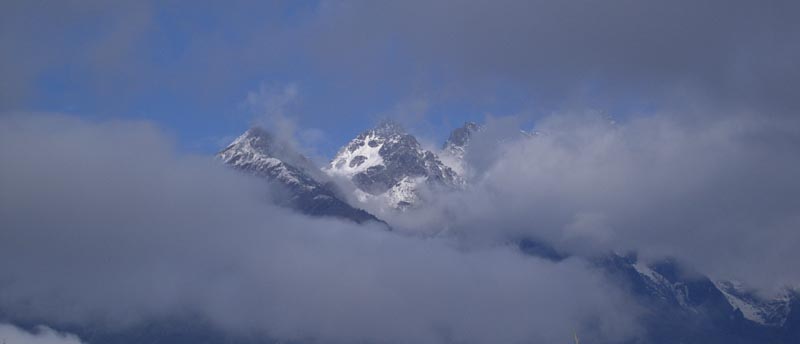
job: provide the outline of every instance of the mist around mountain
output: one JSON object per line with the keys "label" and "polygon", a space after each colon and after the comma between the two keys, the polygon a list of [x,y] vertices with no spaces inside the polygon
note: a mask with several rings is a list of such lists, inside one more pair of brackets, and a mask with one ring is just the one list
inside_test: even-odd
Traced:
{"label": "mist around mountain", "polygon": [[[454,234],[441,228],[426,228],[430,223],[419,222],[419,215],[426,216],[424,209],[441,206],[442,200],[470,192],[471,182],[480,184],[481,177],[470,165],[467,155],[488,147],[475,147],[490,144],[503,145],[529,141],[546,140],[558,132],[546,131],[531,135],[524,132],[489,139],[480,137],[486,127],[470,121],[453,130],[438,152],[424,150],[414,136],[396,122],[384,121],[365,131],[343,146],[327,166],[320,168],[313,166],[308,159],[279,146],[264,129],[250,129],[218,155],[224,163],[235,168],[288,186],[295,195],[321,191],[321,181],[336,182],[342,186],[336,190],[350,190],[351,195],[341,195],[336,201],[373,210],[398,230],[406,234],[447,237]],[[717,343],[738,342],[744,343],[785,342],[799,333],[797,321],[800,299],[797,289],[784,287],[775,294],[766,296],[739,282],[709,277],[697,271],[688,262],[680,262],[668,256],[655,259],[639,259],[634,251],[624,254],[612,252],[575,252],[570,249],[556,248],[557,244],[540,237],[520,235],[508,239],[522,254],[556,262],[581,256],[619,288],[640,307],[642,326],[648,332],[639,339],[649,343],[670,343],[683,340]],[[304,214],[321,215],[300,202],[290,206]],[[601,116],[595,124],[613,130],[617,123]],[[351,213],[336,212],[322,215],[351,219],[360,223]]]}
{"label": "mist around mountain", "polygon": [[[790,208],[755,207],[792,177],[794,158],[781,154],[769,156],[769,163],[783,168],[764,170],[750,160],[765,161],[763,148],[741,140],[771,129],[746,119],[699,130],[659,118],[613,123],[595,113],[553,116],[524,131],[501,129],[493,122],[456,128],[441,151],[425,150],[407,130],[383,123],[348,142],[329,165],[319,167],[262,127],[248,130],[211,158],[176,153],[163,133],[140,123],[93,123],[67,116],[19,116],[0,119],[0,147],[26,147],[0,150],[4,168],[3,179],[0,317],[0,331],[16,338],[47,338],[68,343],[380,342],[467,342],[568,341],[574,335],[600,343],[793,343],[800,332],[793,241],[772,239],[792,237],[793,227],[763,225],[767,218],[791,221]],[[426,178],[413,189],[419,196],[410,206],[394,207],[382,197],[407,176]],[[467,176],[458,175],[439,158],[462,147]],[[356,172],[342,176],[328,171],[342,161]],[[761,185],[743,183],[764,172]],[[47,159],[29,159],[31,151]],[[360,201],[360,192],[372,195]]]}
{"label": "mist around mountain", "polygon": [[249,129],[216,155],[223,163],[247,174],[259,177],[270,183],[272,187],[264,189],[272,191],[272,198],[282,205],[308,215],[335,217],[362,223],[369,221],[382,222],[381,220],[361,209],[355,208],[342,199],[341,193],[335,184],[325,178],[321,170],[314,165],[312,161],[296,151],[289,143],[281,140],[262,128],[257,127]]}
{"label": "mist around mountain", "polygon": [[72,1],[0,0],[0,344],[227,344],[231,343],[436,344],[555,343],[616,344],[800,344],[800,86],[800,1],[683,0],[663,1],[408,0],[398,1]]}
{"label": "mist around mountain", "polygon": [[467,175],[467,169],[466,154],[469,148],[469,144],[473,136],[481,130],[482,126],[473,122],[467,122],[461,127],[457,128],[452,131],[447,139],[444,143],[440,154],[440,158],[446,166],[450,167],[457,173],[463,177]]}

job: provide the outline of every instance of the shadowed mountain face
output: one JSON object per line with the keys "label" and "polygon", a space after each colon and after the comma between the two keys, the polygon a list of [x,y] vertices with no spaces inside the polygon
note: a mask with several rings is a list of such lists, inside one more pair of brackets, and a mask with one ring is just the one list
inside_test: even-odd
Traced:
{"label": "shadowed mountain face", "polygon": [[469,143],[473,135],[483,128],[474,122],[467,122],[463,126],[453,130],[446,141],[443,146],[444,151],[459,158],[463,158]]}
{"label": "shadowed mountain face", "polygon": [[252,128],[239,137],[217,155],[227,165],[243,172],[263,178],[283,188],[285,192],[282,204],[305,214],[316,216],[328,216],[347,219],[359,223],[370,221],[383,222],[364,210],[351,206],[340,197],[334,185],[328,182],[324,182],[324,176],[316,166],[308,159],[294,150],[290,145],[277,139],[262,128]]}
{"label": "shadowed mountain face", "polygon": [[[344,176],[356,186],[356,196],[363,202],[382,202],[396,209],[423,204],[419,191],[420,186],[457,190],[467,184],[454,168],[447,167],[452,163],[463,165],[473,135],[482,127],[472,122],[454,130],[443,146],[441,161],[435,153],[423,149],[415,138],[396,123],[385,122],[374,128],[365,131],[347,144],[324,170],[319,169],[309,160],[262,129],[252,128],[219,153],[219,158],[229,166],[250,174],[264,178],[283,187],[288,195],[285,205],[308,215],[345,218],[360,223],[379,219],[346,203],[331,182],[324,182],[328,176]],[[735,282],[713,280],[671,260],[649,263],[641,262],[634,256],[611,254],[588,259],[593,266],[630,295],[631,300],[643,309],[642,323],[647,332],[640,337],[641,343],[794,343],[800,336],[800,298],[792,289],[771,300],[758,295]],[[517,244],[522,253],[554,261],[566,260],[570,256],[556,250],[547,243],[523,238]]]}
{"label": "shadowed mountain face", "polygon": [[[656,343],[719,344],[796,343],[800,335],[800,295],[796,290],[786,289],[779,295],[772,298],[764,298],[734,282],[712,280],[671,259],[645,263],[632,254],[624,256],[614,253],[589,258],[592,266],[605,275],[607,279],[618,286],[642,311],[641,324],[645,331],[633,343]],[[561,261],[569,257],[545,243],[529,239],[521,239],[515,244],[523,254],[553,261]]]}
{"label": "shadowed mountain face", "polygon": [[360,134],[341,149],[324,171],[332,176],[342,176],[352,181],[358,190],[358,199],[365,200],[376,198],[392,208],[402,208],[418,205],[421,200],[421,188],[457,188],[463,185],[463,180],[454,170],[442,163],[437,155],[433,152],[423,149],[414,136],[408,133],[397,123],[387,121],[374,128]]}
{"label": "shadowed mountain face", "polygon": [[474,135],[483,129],[483,127],[473,122],[466,122],[463,126],[453,130],[443,145],[440,157],[445,164],[466,179],[467,164],[465,160],[466,154]]}

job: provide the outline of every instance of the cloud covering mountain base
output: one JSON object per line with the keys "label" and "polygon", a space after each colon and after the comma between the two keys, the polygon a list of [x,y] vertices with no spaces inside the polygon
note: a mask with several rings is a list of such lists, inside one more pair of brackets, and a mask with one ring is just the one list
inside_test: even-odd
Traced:
{"label": "cloud covering mountain base", "polygon": [[762,117],[744,113],[702,120],[692,115],[667,113],[636,117],[621,123],[614,123],[600,113],[588,111],[553,115],[536,123],[536,135],[530,137],[490,128],[477,134],[467,155],[467,161],[474,161],[472,187],[469,191],[442,196],[436,203],[400,219],[409,230],[448,231],[454,235],[481,243],[528,237],[544,240],[564,251],[588,255],[614,250],[618,252],[635,251],[649,259],[675,257],[714,277],[741,280],[765,290],[773,290],[800,282],[800,272],[792,262],[800,261],[800,219],[797,212],[800,207],[800,157],[796,154],[800,139],[800,126],[795,119]]}
{"label": "cloud covering mountain base", "polygon": [[318,339],[326,341],[465,342],[564,341],[576,330],[599,339],[621,339],[635,334],[636,307],[629,304],[617,289],[579,258],[555,263],[523,255],[505,246],[467,250],[447,239],[422,239],[389,233],[372,226],[360,226],[336,220],[308,218],[268,204],[263,183],[234,173],[208,158],[176,154],[169,139],[150,124],[135,122],[87,122],[67,116],[26,114],[0,118],[0,159],[2,163],[0,213],[3,230],[0,234],[0,309],[16,318],[44,320],[50,325],[71,324],[124,328],[150,317],[192,314],[233,333],[261,333],[275,338]]}

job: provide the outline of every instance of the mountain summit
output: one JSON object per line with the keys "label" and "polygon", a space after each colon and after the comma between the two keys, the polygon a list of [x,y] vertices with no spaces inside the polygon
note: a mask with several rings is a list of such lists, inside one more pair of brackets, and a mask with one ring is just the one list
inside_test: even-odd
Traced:
{"label": "mountain summit", "polygon": [[377,197],[391,207],[402,209],[417,204],[420,200],[422,186],[451,188],[463,186],[463,180],[455,171],[441,162],[436,154],[422,148],[414,136],[406,132],[400,124],[392,121],[384,121],[377,126],[360,134],[341,149],[324,171],[330,175],[347,177],[356,186],[358,198],[363,201]]}
{"label": "mountain summit", "polygon": [[341,198],[332,183],[324,183],[324,176],[316,166],[307,158],[292,148],[289,144],[278,139],[264,129],[256,127],[248,130],[236,139],[217,155],[224,163],[236,169],[255,176],[261,177],[286,189],[288,196],[282,204],[303,213],[314,216],[329,216],[343,218],[359,223],[370,221],[383,222],[374,216],[361,209],[354,208]]}
{"label": "mountain summit", "polygon": [[259,127],[255,127],[248,130],[236,139],[217,155],[224,163],[240,170],[244,170],[256,175],[276,180],[294,189],[312,189],[318,186],[316,180],[312,177],[316,169],[311,161],[297,152],[287,143],[277,139],[267,131]]}

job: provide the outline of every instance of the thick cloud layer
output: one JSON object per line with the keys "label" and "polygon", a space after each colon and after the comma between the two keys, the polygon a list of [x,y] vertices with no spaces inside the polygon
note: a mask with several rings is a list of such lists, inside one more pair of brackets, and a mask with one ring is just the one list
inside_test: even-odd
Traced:
{"label": "thick cloud layer", "polygon": [[530,237],[550,242],[566,252],[591,255],[609,250],[621,252],[636,251],[647,258],[675,257],[714,277],[738,279],[767,290],[800,283],[800,274],[795,263],[800,260],[800,216],[800,183],[796,180],[800,172],[800,125],[795,119],[779,119],[740,114],[709,121],[686,120],[687,116],[652,115],[615,123],[597,112],[559,113],[537,123],[535,136],[509,135],[508,130],[492,130],[493,122],[472,143],[467,159],[476,165],[472,189],[439,198],[438,205],[419,209],[416,214],[391,218],[397,227],[415,231],[448,232],[473,243],[502,242],[515,238]]}
{"label": "thick cloud layer", "polygon": [[38,326],[34,332],[29,332],[14,326],[0,323],[0,339],[3,343],[26,344],[81,344],[82,342],[77,336],[66,333],[60,333],[45,326]]}
{"label": "thick cloud layer", "polygon": [[[799,282],[800,206],[800,125],[795,118],[800,111],[800,25],[797,1],[566,1],[468,1],[322,2],[308,6],[196,1],[191,4],[5,1],[0,7],[0,109],[76,108],[84,115],[110,108],[126,113],[172,113],[165,121],[193,128],[203,110],[211,127],[256,83],[295,81],[311,90],[300,114],[317,128],[350,123],[356,133],[372,114],[402,99],[423,99],[423,110],[439,113],[438,103],[458,103],[447,111],[484,111],[486,103],[537,114],[555,109],[557,114],[537,122],[532,139],[514,133],[527,116],[494,120],[474,142],[468,157],[473,186],[465,192],[432,197],[433,203],[407,214],[381,213],[402,235],[330,220],[309,219],[269,205],[262,183],[233,174],[207,159],[176,154],[169,139],[150,124],[127,122],[92,123],[53,115],[0,116],[0,307],[11,314],[49,321],[127,325],[152,315],[197,313],[229,331],[261,331],[280,338],[311,337],[335,341],[365,340],[506,342],[515,340],[562,341],[575,329],[599,340],[629,336],[634,312],[579,257],[557,264],[520,256],[503,245],[521,237],[533,237],[580,256],[613,250],[636,251],[648,258],[673,256],[717,277],[740,279],[765,289]],[[276,98],[262,91],[247,98],[262,105],[274,127],[297,132],[280,109],[296,97],[291,86]],[[602,115],[582,112],[586,105],[606,111],[634,114],[612,126]],[[419,106],[399,106],[390,116],[407,118]],[[442,234],[438,239],[418,239],[431,233]],[[320,132],[297,133],[319,138]]]}
{"label": "thick cloud layer", "polygon": [[196,314],[227,330],[239,333],[261,333],[280,338],[317,338],[325,341],[468,342],[566,341],[574,331],[599,339],[619,339],[635,333],[635,308],[627,306],[616,290],[577,259],[556,264],[525,256],[505,247],[463,251],[444,239],[418,239],[332,220],[314,220],[269,205],[261,182],[243,178],[207,159],[174,154],[168,139],[147,123],[89,123],[63,116],[7,116],[0,120],[0,182],[3,192],[0,196],[0,307],[8,314],[60,324],[103,324],[112,328],[128,326],[148,317]]}

